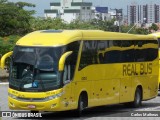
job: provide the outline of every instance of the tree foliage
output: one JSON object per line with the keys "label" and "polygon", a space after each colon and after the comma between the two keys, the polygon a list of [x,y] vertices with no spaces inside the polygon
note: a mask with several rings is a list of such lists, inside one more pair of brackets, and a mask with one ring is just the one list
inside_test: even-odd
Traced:
{"label": "tree foliage", "polygon": [[14,4],[21,9],[23,9],[25,7],[35,7],[35,5],[30,3],[22,2],[18,2]]}
{"label": "tree foliage", "polygon": [[97,29],[97,27],[92,25],[91,22],[89,22],[81,21],[77,19],[78,20],[74,20],[69,24],[67,25],[67,29],[84,29],[82,30],[91,29]]}
{"label": "tree foliage", "polygon": [[43,18],[39,17],[37,18],[33,18],[30,22],[32,31],[38,30],[51,29],[65,29],[66,28],[66,24],[62,19],[58,18]]}
{"label": "tree foliage", "polygon": [[23,2],[13,3],[14,2],[9,2],[6,0],[0,0],[0,36],[6,36],[15,34],[22,35],[28,33],[26,32],[30,32],[30,19],[34,18],[32,16],[34,12],[35,11],[28,11],[23,9],[25,6],[30,7],[34,7],[34,5],[32,4],[27,3]]}
{"label": "tree foliage", "polygon": [[119,31],[118,28],[119,30],[118,26],[115,26],[114,23],[115,19],[109,20],[101,20],[103,19],[99,16],[96,17],[98,18],[93,19],[91,22],[91,24],[97,28],[98,29],[106,31],[110,31],[114,32]]}
{"label": "tree foliage", "polygon": [[81,21],[77,19],[78,20],[74,20],[70,23],[68,23],[63,20],[59,18],[43,18],[40,17],[32,19],[30,25],[31,23],[31,27],[33,31],[37,30],[52,29],[97,29],[96,27],[89,22],[87,22]]}
{"label": "tree foliage", "polygon": [[151,27],[149,27],[150,32],[151,30],[156,31],[160,28],[154,23],[152,23]]}
{"label": "tree foliage", "polygon": [[121,32],[125,33],[136,34],[141,34],[146,35],[150,33],[150,32],[147,28],[137,27],[135,26],[137,25],[132,24],[128,26],[122,26],[121,29],[122,27]]}
{"label": "tree foliage", "polygon": [[8,52],[13,50],[13,48],[16,42],[20,37],[21,36],[17,36],[13,35],[12,36],[4,37],[0,37],[0,55],[3,55]]}

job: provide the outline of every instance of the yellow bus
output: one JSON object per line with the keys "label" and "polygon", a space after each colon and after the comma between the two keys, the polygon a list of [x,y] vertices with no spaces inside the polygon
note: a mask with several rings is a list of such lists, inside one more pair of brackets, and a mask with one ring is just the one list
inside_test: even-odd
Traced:
{"label": "yellow bus", "polygon": [[[156,33],[149,34],[155,36],[156,36],[158,40],[159,46],[159,69],[160,67],[160,32],[156,32]],[[160,89],[160,70],[159,72],[159,91]]]}
{"label": "yellow bus", "polygon": [[8,104],[10,109],[18,110],[43,111],[57,111],[76,110],[77,115],[81,115],[82,109],[98,106],[125,103],[132,105],[132,107],[139,107],[142,101],[154,98],[158,95],[158,43],[156,37],[147,35],[135,35],[123,33],[110,32],[106,32],[99,30],[44,30],[31,33],[18,40],[14,48],[13,52],[10,52],[1,57],[1,67],[4,68],[5,64],[5,59],[11,55],[11,59],[8,94]]}

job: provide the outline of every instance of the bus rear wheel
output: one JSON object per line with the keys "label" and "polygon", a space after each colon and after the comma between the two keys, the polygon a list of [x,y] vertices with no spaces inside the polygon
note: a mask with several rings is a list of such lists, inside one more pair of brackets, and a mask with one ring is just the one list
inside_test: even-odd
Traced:
{"label": "bus rear wheel", "polygon": [[142,102],[142,90],[139,88],[137,88],[135,92],[135,94],[134,101],[130,104],[132,104],[132,107],[137,108],[141,106]]}

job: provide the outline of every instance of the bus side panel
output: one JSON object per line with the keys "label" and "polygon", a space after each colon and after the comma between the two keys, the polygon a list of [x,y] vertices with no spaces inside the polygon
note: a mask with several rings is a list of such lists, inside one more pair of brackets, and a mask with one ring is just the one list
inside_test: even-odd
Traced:
{"label": "bus side panel", "polygon": [[88,105],[89,107],[93,106],[97,106],[102,105],[119,103],[119,94],[120,80],[120,76],[119,68],[118,66],[116,70],[115,68],[117,67],[113,64],[108,65],[104,64],[99,64],[101,65],[90,65],[77,72],[75,78],[75,87],[72,89],[76,89],[74,91],[74,95],[76,95],[75,99],[76,97],[77,101],[81,91],[86,90],[88,94]]}
{"label": "bus side panel", "polygon": [[132,81],[133,81],[132,77],[122,77],[120,83],[120,103],[129,102],[129,101],[133,101],[134,97],[133,96],[132,88],[133,89],[132,85]]}
{"label": "bus side panel", "polygon": [[149,99],[157,96],[158,92],[158,85],[159,81],[157,80],[159,76],[159,67],[158,66],[159,62],[158,58],[152,62],[151,70],[152,70],[150,75],[148,75],[148,82],[149,86],[148,89],[150,92],[150,96],[146,99]]}
{"label": "bus side panel", "polygon": [[159,62],[158,58],[152,62],[151,70],[152,70],[150,75],[148,76],[149,86],[148,90],[150,91],[150,95],[148,99],[152,98],[157,96],[158,92],[158,86],[159,80],[158,82],[159,72],[159,67],[158,66]]}
{"label": "bus side panel", "polygon": [[74,95],[73,100],[73,109],[76,109],[78,106],[78,102],[81,92],[86,92],[88,97],[88,101],[92,100],[91,99],[91,93],[92,95],[91,91],[92,93],[91,88],[92,81],[87,79],[86,78],[86,77],[83,71],[77,71],[74,77],[74,80],[72,82],[72,94]]}
{"label": "bus side panel", "polygon": [[132,84],[133,88],[132,86],[132,92],[133,94],[131,95],[135,95],[134,94],[136,90],[136,87],[140,85],[141,87],[142,85],[143,98],[142,96],[143,100],[145,100],[150,99],[157,96],[158,86],[158,79],[157,81],[158,76],[158,72],[157,61],[153,61],[155,62],[145,62],[137,63],[137,75],[133,77]]}

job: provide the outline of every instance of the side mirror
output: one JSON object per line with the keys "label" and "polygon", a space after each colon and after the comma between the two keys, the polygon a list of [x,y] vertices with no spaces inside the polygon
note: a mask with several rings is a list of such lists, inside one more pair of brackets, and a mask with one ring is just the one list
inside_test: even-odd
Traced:
{"label": "side mirror", "polygon": [[59,71],[63,71],[64,69],[65,62],[67,57],[72,54],[72,51],[67,51],[69,52],[64,53],[61,57],[59,61],[59,66],[58,69],[59,67]]}
{"label": "side mirror", "polygon": [[1,60],[0,61],[1,65],[0,63],[0,66],[3,70],[5,66],[6,59],[12,55],[13,53],[13,51],[11,51],[2,56]]}

